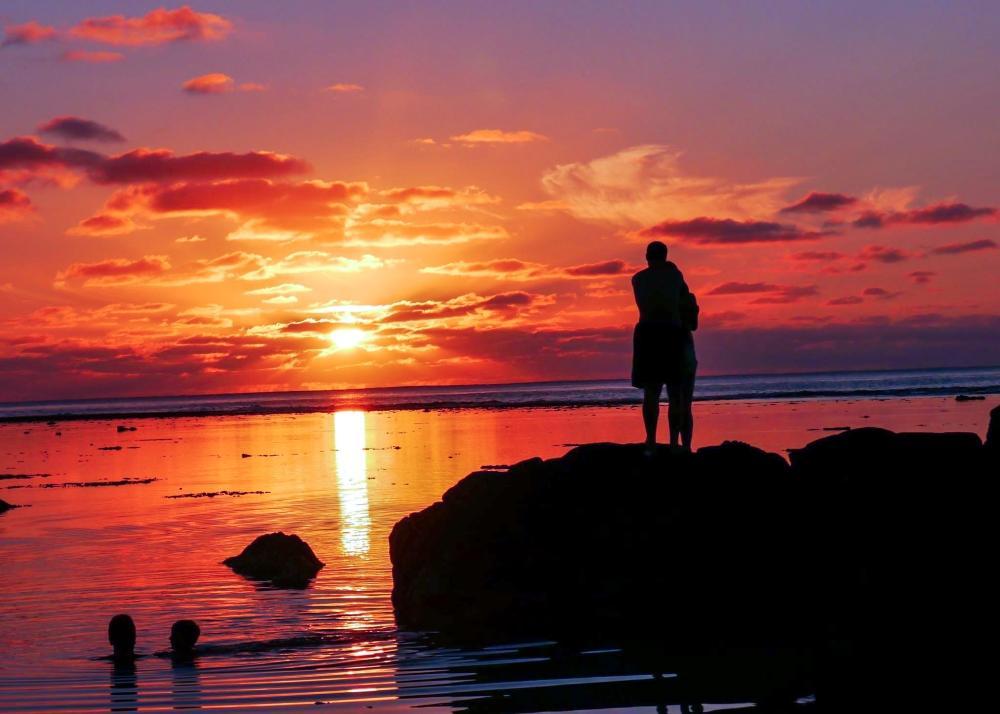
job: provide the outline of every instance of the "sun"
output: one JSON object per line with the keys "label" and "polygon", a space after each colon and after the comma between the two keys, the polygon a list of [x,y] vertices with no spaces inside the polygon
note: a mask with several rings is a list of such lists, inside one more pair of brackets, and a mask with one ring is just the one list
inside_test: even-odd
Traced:
{"label": "sun", "polygon": [[329,333],[329,338],[335,349],[340,350],[345,350],[358,347],[367,340],[368,335],[364,330],[353,328],[340,328]]}

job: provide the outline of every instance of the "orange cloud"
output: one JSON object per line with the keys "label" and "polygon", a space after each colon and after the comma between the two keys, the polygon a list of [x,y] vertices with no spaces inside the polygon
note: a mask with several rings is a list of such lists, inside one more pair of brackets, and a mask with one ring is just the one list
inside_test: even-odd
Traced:
{"label": "orange cloud", "polygon": [[461,223],[441,223],[419,224],[393,220],[376,219],[365,223],[351,223],[345,228],[346,245],[391,247],[421,245],[440,245],[455,244],[481,240],[496,240],[508,237],[507,231],[502,226],[496,226]]}
{"label": "orange cloud", "polygon": [[6,26],[4,40],[0,43],[0,47],[34,44],[51,40],[55,38],[57,34],[55,28],[41,24],[35,21],[30,21],[23,24]]}
{"label": "orange cloud", "polygon": [[57,285],[73,280],[83,280],[83,287],[100,286],[116,286],[133,284],[163,274],[169,270],[171,266],[166,256],[158,255],[150,255],[139,259],[115,258],[89,263],[74,263],[56,275]]}
{"label": "orange cloud", "polygon": [[[147,286],[168,287],[181,287],[199,284],[209,284],[232,280],[261,281],[286,275],[298,275],[308,273],[352,273],[381,269],[389,263],[372,255],[364,255],[359,258],[351,258],[318,251],[299,251],[280,258],[272,258],[253,253],[236,251],[213,258],[199,259],[173,270],[166,256],[146,256],[140,260],[118,258],[92,263],[76,263],[56,275],[57,285],[76,280],[83,280],[83,287],[104,287],[134,284],[140,282]],[[286,285],[284,290],[272,294],[289,294],[294,291]]]}
{"label": "orange cloud", "polygon": [[85,219],[76,226],[67,231],[68,235],[83,236],[105,236],[124,235],[143,228],[126,216],[120,216],[108,213],[99,213]]}
{"label": "orange cloud", "polygon": [[387,189],[379,192],[379,196],[387,201],[387,204],[372,204],[376,206],[394,205],[400,208],[403,213],[412,210],[425,211],[446,208],[459,208],[495,204],[501,201],[499,197],[491,195],[476,186],[470,186],[460,189],[437,186],[415,186],[415,187]]}
{"label": "orange cloud", "polygon": [[462,144],[473,145],[517,144],[547,141],[548,137],[535,132],[525,130],[513,131],[506,131],[498,129],[478,129],[462,134],[452,136],[451,140]]}
{"label": "orange cloud", "polygon": [[77,62],[95,64],[110,63],[122,61],[125,56],[119,52],[103,51],[67,50],[60,57],[61,60],[67,62]]}
{"label": "orange cloud", "polygon": [[129,46],[157,45],[185,41],[216,41],[225,38],[232,30],[232,21],[215,14],[198,12],[186,5],[173,10],[162,8],[153,10],[141,17],[128,17],[118,15],[86,19],[69,30],[70,36],[112,45]]}
{"label": "orange cloud", "polygon": [[324,88],[324,91],[334,93],[356,93],[361,92],[365,89],[362,85],[351,83],[335,83],[337,84],[332,84]]}
{"label": "orange cloud", "polygon": [[486,278],[501,280],[524,281],[562,279],[599,279],[626,274],[638,270],[640,266],[631,266],[619,259],[565,267],[556,267],[543,264],[515,259],[498,259],[490,261],[472,262],[459,261],[439,266],[424,267],[421,272],[433,274],[465,277]]}
{"label": "orange cloud", "polygon": [[269,296],[281,296],[292,295],[311,291],[311,288],[297,283],[283,283],[281,284],[248,291],[244,294],[250,295]]}
{"label": "orange cloud", "polygon": [[182,87],[183,91],[193,94],[220,94],[229,92],[233,90],[235,85],[233,78],[223,73],[208,73],[190,79],[183,83]]}
{"label": "orange cloud", "polygon": [[232,77],[223,73],[210,73],[192,78],[182,84],[182,90],[190,94],[199,95],[215,95],[236,92],[266,92],[267,86],[263,84],[254,82],[245,82],[237,85]]}

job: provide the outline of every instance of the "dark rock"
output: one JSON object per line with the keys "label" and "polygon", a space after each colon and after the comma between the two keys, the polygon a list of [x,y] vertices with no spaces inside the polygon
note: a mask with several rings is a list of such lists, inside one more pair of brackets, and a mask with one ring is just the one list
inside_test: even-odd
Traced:
{"label": "dark rock", "polygon": [[991,409],[989,424],[985,444],[987,448],[996,455],[1000,455],[1000,405]]}
{"label": "dark rock", "polygon": [[304,588],[325,564],[319,560],[310,547],[297,535],[287,535],[281,532],[258,536],[240,555],[228,558],[222,562],[238,573],[252,579],[267,581],[278,587]]}
{"label": "dark rock", "polygon": [[117,433],[132,432],[137,430],[137,427],[124,425],[117,425]]}
{"label": "dark rock", "polygon": [[0,500],[0,514],[4,513],[15,508],[19,508],[20,506],[13,504],[11,504],[1,499]]}
{"label": "dark rock", "polygon": [[994,409],[987,449],[973,433],[898,433],[876,428],[855,428],[790,451],[790,461],[744,444],[729,442],[687,454],[662,449],[648,460],[638,445],[590,444],[556,459],[523,461],[504,472],[475,471],[446,492],[439,502],[398,522],[390,535],[395,615],[401,628],[438,631],[460,639],[533,635],[619,642],[653,642],[667,652],[773,651],[782,647],[804,652],[819,699],[832,711],[859,711],[858,702],[884,703],[888,698],[957,685],[949,670],[964,670],[966,681],[988,657],[961,640],[982,632],[994,606],[989,600],[995,534],[996,471],[987,459],[1000,438],[1000,410]]}
{"label": "dark rock", "polygon": [[[401,626],[455,632],[630,633],[667,636],[676,641],[691,637],[710,638],[726,629],[739,638],[792,637],[788,625],[800,617],[808,578],[798,539],[788,536],[799,529],[800,511],[789,501],[797,491],[788,464],[780,457],[744,444],[729,442],[690,454],[661,451],[652,459],[645,458],[639,445],[594,444],[577,447],[558,460],[533,459],[514,465],[507,473],[482,471],[471,474],[445,493],[441,502],[398,522],[389,539],[394,581],[393,602]],[[680,621],[662,616],[666,605],[686,614]],[[754,584],[738,597],[733,597],[732,586],[740,581]]]}
{"label": "dark rock", "polygon": [[955,397],[955,401],[961,402],[974,401],[981,401],[985,400],[985,396],[979,395],[970,395],[960,394]]}

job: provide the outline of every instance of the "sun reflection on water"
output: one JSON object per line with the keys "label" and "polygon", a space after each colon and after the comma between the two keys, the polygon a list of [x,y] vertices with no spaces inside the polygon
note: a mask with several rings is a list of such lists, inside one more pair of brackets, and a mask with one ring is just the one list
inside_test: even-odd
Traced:
{"label": "sun reflection on water", "polygon": [[341,518],[341,539],[343,552],[350,556],[365,556],[369,553],[371,523],[367,486],[365,439],[365,411],[342,411],[334,413],[334,435],[336,454],[336,466]]}

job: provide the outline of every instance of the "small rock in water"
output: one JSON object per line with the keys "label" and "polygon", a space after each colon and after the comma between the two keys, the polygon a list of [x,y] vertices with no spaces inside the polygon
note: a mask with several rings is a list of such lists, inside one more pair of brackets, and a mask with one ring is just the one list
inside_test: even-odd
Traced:
{"label": "small rock in water", "polygon": [[20,507],[19,505],[11,504],[1,499],[0,500],[0,514],[4,513],[9,510]]}
{"label": "small rock in water", "polygon": [[305,588],[325,564],[319,560],[308,544],[295,534],[287,535],[281,532],[258,536],[240,555],[227,558],[222,564],[231,567],[234,571],[251,579],[269,581],[276,587]]}
{"label": "small rock in water", "polygon": [[117,433],[129,432],[136,431],[138,427],[122,425],[117,425]]}
{"label": "small rock in water", "polygon": [[955,397],[955,401],[959,402],[976,401],[980,401],[985,400],[985,396],[979,395],[970,395],[960,394]]}

